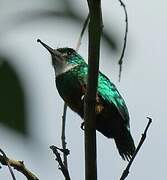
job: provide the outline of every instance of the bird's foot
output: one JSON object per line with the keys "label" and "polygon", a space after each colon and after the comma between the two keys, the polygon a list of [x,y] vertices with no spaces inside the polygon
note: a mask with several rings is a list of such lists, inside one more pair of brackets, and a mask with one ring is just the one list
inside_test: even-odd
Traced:
{"label": "bird's foot", "polygon": [[84,126],[85,124],[86,123],[82,122],[80,127],[81,127],[82,130],[85,130]]}

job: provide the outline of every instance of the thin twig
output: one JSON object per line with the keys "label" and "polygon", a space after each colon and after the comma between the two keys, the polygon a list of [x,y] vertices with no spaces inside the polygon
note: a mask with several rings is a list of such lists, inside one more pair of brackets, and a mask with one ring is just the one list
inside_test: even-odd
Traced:
{"label": "thin twig", "polygon": [[56,156],[56,160],[59,164],[60,168],[59,168],[62,172],[66,180],[70,180],[70,177],[68,169],[66,168],[62,160],[60,155],[56,146],[52,145],[51,147],[50,145],[50,148]]}
{"label": "thin twig", "polygon": [[[2,155],[0,155],[0,163],[3,165],[5,165],[9,167],[12,167],[18,171],[25,175],[28,180],[39,180],[35,175],[26,168],[23,162],[24,161],[19,161],[8,158],[7,157],[7,162],[5,157],[4,159],[4,154]],[[2,154],[2,149],[1,152]],[[8,166],[9,165],[11,166]]]}
{"label": "thin twig", "polygon": [[78,51],[81,44],[82,38],[87,26],[89,21],[90,16],[89,13],[85,21],[81,32],[76,46],[76,51]]}
{"label": "thin twig", "polygon": [[143,133],[139,143],[134,154],[133,155],[126,168],[123,172],[121,177],[120,180],[123,180],[128,176],[130,167],[131,167],[132,163],[141,147],[145,140],[146,139],[147,131],[149,127],[152,122],[152,119],[149,117],[147,117],[149,120],[147,125],[144,131],[144,133]]}
{"label": "thin twig", "polygon": [[123,47],[120,58],[118,63],[120,68],[119,71],[119,82],[121,79],[122,67],[123,59],[126,47],[127,41],[128,27],[128,15],[125,4],[121,1],[123,0],[119,0],[120,3],[124,10],[125,14],[125,18],[126,26],[125,31],[124,42]]}
{"label": "thin twig", "polygon": [[[63,151],[66,151],[66,143],[67,145],[66,141],[65,130],[66,122],[66,118],[67,106],[65,102],[64,105],[62,120],[62,136],[61,134],[62,147]],[[66,153],[63,153],[63,162],[65,167],[68,168],[67,156]]]}
{"label": "thin twig", "polygon": [[3,156],[4,160],[5,160],[11,175],[13,180],[16,180],[16,178],[12,169],[9,162],[8,158],[5,153],[1,148],[0,151]]}
{"label": "thin twig", "polygon": [[63,153],[67,156],[71,153],[70,152],[68,149],[63,149],[58,147],[54,145],[56,149]]}

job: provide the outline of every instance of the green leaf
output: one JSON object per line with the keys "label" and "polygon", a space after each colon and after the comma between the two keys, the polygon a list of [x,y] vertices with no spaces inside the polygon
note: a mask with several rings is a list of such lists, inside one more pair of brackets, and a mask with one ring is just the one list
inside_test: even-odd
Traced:
{"label": "green leaf", "polygon": [[[25,115],[25,111],[24,94],[22,86],[18,76],[16,72],[10,64],[4,61],[0,64],[0,124],[2,124],[9,128],[18,132],[24,135],[27,135],[27,124]],[[1,60],[5,60],[1,58],[0,58],[0,62],[2,62]]]}

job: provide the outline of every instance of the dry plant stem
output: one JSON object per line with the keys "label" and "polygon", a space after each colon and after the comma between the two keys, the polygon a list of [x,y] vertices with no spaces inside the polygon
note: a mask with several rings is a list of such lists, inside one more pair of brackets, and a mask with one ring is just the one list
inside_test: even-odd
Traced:
{"label": "dry plant stem", "polygon": [[89,17],[90,19],[89,13],[85,21],[80,35],[77,43],[76,50],[77,52],[79,49],[81,44],[82,38],[83,36],[89,21]]}
{"label": "dry plant stem", "polygon": [[147,131],[149,127],[152,122],[152,119],[149,117],[147,117],[149,120],[147,125],[144,131],[144,133],[143,133],[139,143],[134,154],[128,164],[126,168],[123,172],[121,177],[120,180],[123,180],[128,176],[130,167],[131,167],[132,163],[141,147],[145,140],[146,139]]}
{"label": "dry plant stem", "polygon": [[68,170],[65,166],[57,149],[57,147],[52,145],[51,147],[50,145],[50,148],[56,156],[56,160],[59,164],[60,168],[59,168],[62,172],[65,178],[65,180],[70,180],[70,176]]}
{"label": "dry plant stem", "polygon": [[12,169],[8,160],[8,158],[5,153],[1,148],[0,151],[2,153],[4,160],[5,160],[11,175],[13,180],[16,180],[14,173]]}
{"label": "dry plant stem", "polygon": [[[64,102],[64,106],[62,120],[62,131],[61,138],[63,151],[66,151],[66,143],[67,145],[66,140],[65,132],[66,118],[67,106]],[[64,152],[63,155],[63,162],[65,167],[68,168],[67,157],[67,156]]]}
{"label": "dry plant stem", "polygon": [[127,41],[128,27],[128,16],[125,4],[121,1],[123,0],[119,0],[120,3],[124,10],[125,14],[125,19],[126,25],[125,32],[124,41],[123,48],[121,54],[121,56],[118,63],[120,67],[119,72],[119,83],[121,79],[122,67],[123,59],[126,47]]}
{"label": "dry plant stem", "polygon": [[98,79],[99,65],[100,47],[100,43],[102,28],[102,20],[101,5],[101,1],[99,0],[87,0],[89,8],[89,12],[90,18],[88,31],[89,35],[88,59],[88,67],[87,92],[84,99],[85,100],[84,104],[84,108],[85,132],[85,176],[86,180],[95,180],[97,179],[96,148],[96,135],[95,112],[96,96]]}
{"label": "dry plant stem", "polygon": [[6,165],[7,166],[9,164],[11,164],[9,165],[18,171],[25,175],[28,180],[39,180],[35,175],[26,168],[23,162],[24,161],[19,161],[11,159],[8,158],[8,164],[7,163],[5,158],[4,160],[4,156],[0,155],[0,162],[2,165]]}

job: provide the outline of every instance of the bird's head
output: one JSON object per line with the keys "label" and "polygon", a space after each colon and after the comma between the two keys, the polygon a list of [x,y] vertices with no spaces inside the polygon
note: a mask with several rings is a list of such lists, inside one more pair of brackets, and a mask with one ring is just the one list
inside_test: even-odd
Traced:
{"label": "bird's head", "polygon": [[80,64],[84,62],[83,58],[77,53],[74,49],[65,47],[66,48],[62,48],[54,49],[50,47],[39,39],[38,38],[37,42],[40,42],[50,53],[52,57],[52,64],[55,70],[56,76],[57,76],[64,73],[68,71],[74,67],[79,65]]}

